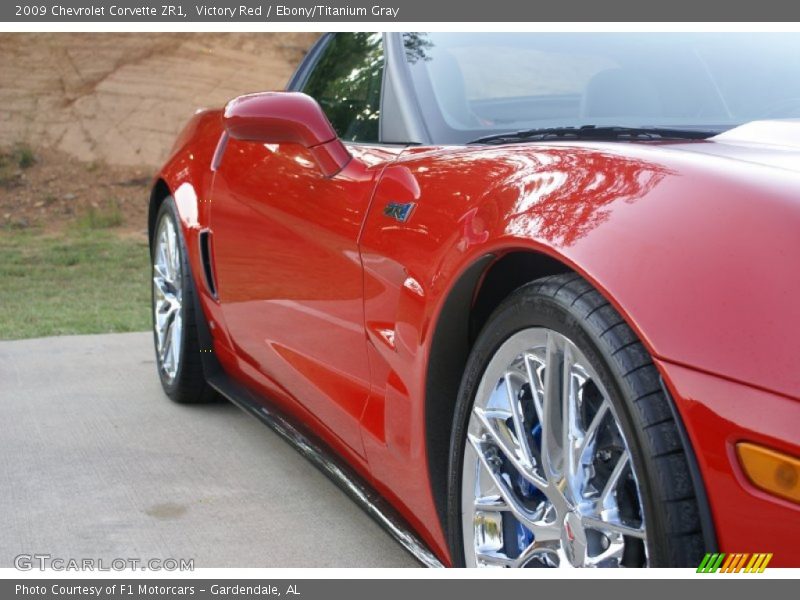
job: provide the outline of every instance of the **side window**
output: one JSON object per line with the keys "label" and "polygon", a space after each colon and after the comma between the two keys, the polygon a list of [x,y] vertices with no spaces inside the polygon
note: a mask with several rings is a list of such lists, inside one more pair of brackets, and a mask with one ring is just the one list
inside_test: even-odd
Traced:
{"label": "side window", "polygon": [[329,43],[307,79],[302,91],[318,101],[338,134],[343,140],[361,142],[377,142],[379,138],[379,120],[381,85],[384,65],[382,35],[378,33],[337,33]]}

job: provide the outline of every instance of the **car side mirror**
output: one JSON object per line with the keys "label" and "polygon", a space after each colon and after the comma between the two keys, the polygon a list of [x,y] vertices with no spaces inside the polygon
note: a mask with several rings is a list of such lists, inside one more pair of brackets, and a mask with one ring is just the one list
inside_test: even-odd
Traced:
{"label": "car side mirror", "polygon": [[235,98],[226,105],[223,117],[224,128],[230,137],[237,140],[274,144],[295,143],[302,145],[310,151],[325,176],[332,177],[338,173],[348,164],[352,157],[337,135],[318,103],[308,95],[297,92],[265,92],[245,95]]}

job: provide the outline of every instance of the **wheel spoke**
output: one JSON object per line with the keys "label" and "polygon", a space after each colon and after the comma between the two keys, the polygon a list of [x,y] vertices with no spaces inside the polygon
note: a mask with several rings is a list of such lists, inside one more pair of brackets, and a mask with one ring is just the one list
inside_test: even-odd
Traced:
{"label": "wheel spoke", "polygon": [[541,441],[541,451],[544,470],[548,481],[555,481],[560,468],[559,461],[561,450],[556,441],[561,433],[561,426],[558,411],[561,399],[559,374],[560,354],[554,335],[548,334],[546,347],[545,372]]}
{"label": "wheel spoke", "polygon": [[523,567],[533,560],[539,557],[543,558],[548,555],[553,556],[558,556],[558,544],[552,541],[548,542],[541,542],[536,539],[515,558],[510,558],[497,552],[485,551],[480,551],[476,553],[477,558],[487,566],[494,566],[510,568],[519,568]]}
{"label": "wheel spoke", "polygon": [[530,354],[526,353],[524,356],[524,362],[529,384],[531,391],[533,404],[537,419],[540,424],[543,422],[543,401],[542,394],[539,388],[539,379],[531,362],[535,359]]}
{"label": "wheel spoke", "polygon": [[569,465],[568,485],[574,504],[579,504],[585,498],[594,496],[597,492],[594,487],[590,484],[593,471],[591,467],[593,462],[596,458],[594,454],[596,447],[596,436],[608,410],[608,403],[604,399],[586,430],[581,433],[578,424],[575,408],[572,417],[574,437],[571,443],[568,455]]}
{"label": "wheel spoke", "polygon": [[168,358],[168,354],[170,350],[173,339],[171,333],[173,319],[168,317],[173,313],[167,313],[167,315],[163,322],[161,330],[162,332],[162,339],[160,351],[160,358],[166,369],[167,366]]}
{"label": "wheel spoke", "polygon": [[585,566],[590,567],[596,567],[605,566],[604,563],[609,564],[605,561],[615,561],[618,566],[623,558],[625,547],[624,540],[619,538],[619,536],[614,536],[615,539],[608,541],[608,547],[604,551],[597,555],[593,556],[587,556],[586,559]]}
{"label": "wheel spoke", "polygon": [[501,553],[488,551],[476,551],[476,558],[486,565],[502,567],[514,567],[514,560],[509,558]]}
{"label": "wheel spoke", "polygon": [[163,230],[159,237],[159,243],[157,257],[157,263],[161,269],[166,279],[170,279],[169,268],[169,262],[168,236],[166,230]]}
{"label": "wheel spoke", "polygon": [[[516,471],[520,473],[527,481],[546,494],[548,490],[548,483],[532,471],[524,471],[517,461],[516,463],[512,453],[508,448],[503,446],[501,442],[490,429],[487,433],[491,436],[491,446],[497,447],[510,462]],[[490,443],[480,439],[473,437],[472,445],[479,454],[482,461],[490,472],[494,480],[500,476],[495,474],[493,469],[489,469],[486,453],[490,447]],[[509,493],[514,493],[508,488]],[[497,480],[494,484],[497,485]]]}
{"label": "wheel spoke", "polygon": [[180,348],[182,329],[182,322],[179,314],[176,310],[174,318],[173,316],[172,324],[170,328],[170,335],[171,341],[170,343],[172,355],[172,367],[177,369],[177,362],[175,354],[176,349]]}
{"label": "wheel spoke", "polygon": [[172,227],[168,227],[166,231],[165,250],[165,265],[170,279],[175,279],[175,271],[174,267],[175,263],[174,258],[175,251],[173,233]]}
{"label": "wheel spoke", "polygon": [[470,434],[468,438],[483,468],[500,494],[508,509],[521,524],[531,531],[536,539],[558,539],[559,533],[556,527],[538,522],[534,517],[517,499],[514,492],[500,475],[495,467],[490,464],[486,456],[483,442]]}
{"label": "wheel spoke", "polygon": [[532,470],[533,466],[533,459],[528,441],[524,417],[519,400],[518,395],[514,393],[514,387],[511,378],[511,374],[507,372],[504,377],[504,381],[515,430],[516,438],[520,448],[522,462],[526,465],[526,470]]}
{"label": "wheel spoke", "polygon": [[485,496],[475,500],[475,509],[480,511],[491,512],[508,511],[509,509],[508,505],[502,500],[502,497]]}
{"label": "wheel spoke", "polygon": [[577,401],[574,386],[573,368],[574,362],[571,344],[567,342],[564,346],[562,358],[561,410],[561,445],[563,456],[563,473],[568,482],[572,482],[575,469],[573,454],[573,441],[575,437],[574,417],[575,407]]}
{"label": "wheel spoke", "polygon": [[156,314],[156,324],[157,332],[163,340],[167,334],[173,320],[175,311],[173,304],[167,301],[160,302],[159,311]]}
{"label": "wheel spoke", "polygon": [[176,230],[170,227],[171,237],[172,237],[171,244],[173,263],[173,275],[175,281],[179,280],[181,273],[180,258],[180,254],[178,242],[178,234]]}
{"label": "wheel spoke", "polygon": [[584,432],[581,442],[576,452],[577,460],[582,461],[589,445],[589,444],[593,442],[596,434],[608,410],[608,402],[604,400],[597,411],[591,422]]}
{"label": "wheel spoke", "polygon": [[171,301],[175,300],[176,298],[175,290],[173,285],[166,276],[159,265],[154,265],[154,269],[155,273],[153,278],[153,282],[158,292],[162,298]]}
{"label": "wheel spoke", "polygon": [[156,262],[154,265],[154,273],[153,280],[159,282],[159,287],[163,289],[167,289],[167,285],[169,282],[169,278],[163,267],[160,263]]}
{"label": "wheel spoke", "polygon": [[620,479],[621,475],[628,463],[628,454],[626,450],[622,452],[604,487],[599,500],[599,506],[606,507],[612,493],[615,491]]}
{"label": "wheel spoke", "polygon": [[614,522],[606,521],[598,517],[586,516],[582,516],[581,520],[584,527],[597,530],[603,532],[612,532],[640,539],[646,539],[646,530],[643,528],[639,528]]}
{"label": "wheel spoke", "polygon": [[504,425],[504,421],[509,416],[504,413],[500,413],[501,418],[495,418],[499,411],[487,411],[476,406],[473,410],[474,415],[480,422],[487,433],[498,448],[511,463],[514,469],[518,472],[528,481],[544,492],[548,486],[548,482],[537,475],[533,470],[530,461],[522,460],[518,453],[509,444],[506,438],[512,439],[510,435],[502,435],[497,429],[493,422],[499,422]]}
{"label": "wheel spoke", "polygon": [[530,545],[521,552],[519,556],[515,558],[510,566],[518,568],[524,567],[526,564],[535,558],[544,555],[558,555],[559,544],[557,540],[543,541],[536,539]]}

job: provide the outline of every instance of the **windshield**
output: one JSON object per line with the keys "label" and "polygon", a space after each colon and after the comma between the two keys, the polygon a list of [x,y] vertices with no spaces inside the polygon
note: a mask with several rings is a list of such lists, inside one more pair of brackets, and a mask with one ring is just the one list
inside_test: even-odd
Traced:
{"label": "windshield", "polygon": [[552,127],[611,126],[677,128],[719,132],[755,119],[800,118],[800,34],[765,33],[642,33],[407,33],[403,35],[406,59],[423,112],[423,117],[435,143],[463,143],[489,135],[527,129]]}

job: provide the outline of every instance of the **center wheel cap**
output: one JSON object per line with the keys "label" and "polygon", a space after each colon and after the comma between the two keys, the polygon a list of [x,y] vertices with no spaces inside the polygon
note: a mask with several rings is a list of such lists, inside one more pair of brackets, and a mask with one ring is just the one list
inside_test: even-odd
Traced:
{"label": "center wheel cap", "polygon": [[573,566],[583,566],[587,553],[587,538],[580,517],[577,513],[571,511],[566,514],[563,522],[561,538],[562,546],[567,557]]}

